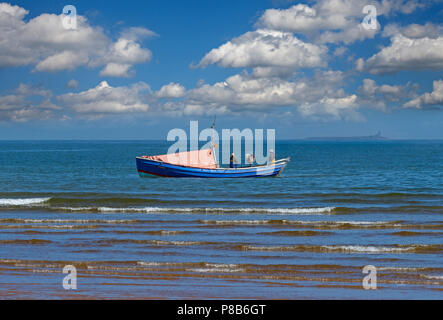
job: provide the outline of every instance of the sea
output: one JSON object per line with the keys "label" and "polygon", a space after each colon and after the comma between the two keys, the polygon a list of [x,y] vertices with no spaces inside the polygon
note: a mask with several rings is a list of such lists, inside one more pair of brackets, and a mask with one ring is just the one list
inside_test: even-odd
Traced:
{"label": "sea", "polygon": [[139,177],[136,169],[135,156],[165,154],[171,143],[163,141],[0,141],[0,299],[443,299],[443,141],[276,141],[276,158],[292,157],[281,176],[240,179],[218,179]]}

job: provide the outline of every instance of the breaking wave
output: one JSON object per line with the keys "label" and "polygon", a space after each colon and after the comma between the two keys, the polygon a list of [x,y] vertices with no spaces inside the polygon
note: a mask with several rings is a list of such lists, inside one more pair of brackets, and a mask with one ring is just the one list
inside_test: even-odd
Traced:
{"label": "breaking wave", "polygon": [[322,245],[318,246],[314,245],[303,245],[281,246],[263,246],[239,245],[233,249],[244,251],[283,251],[306,252],[344,253],[361,253],[370,254],[393,253],[434,253],[441,252],[442,249],[442,245],[403,245],[381,246],[372,246],[350,245]]}
{"label": "breaking wave", "polygon": [[50,200],[51,198],[49,197],[45,197],[47,198],[30,198],[16,199],[12,198],[8,199],[2,198],[0,200],[0,206],[25,206],[30,205],[41,204]]}
{"label": "breaking wave", "polygon": [[140,208],[134,207],[121,208],[113,207],[60,207],[58,208],[51,208],[65,211],[82,212],[116,213],[215,213],[213,214],[220,213],[225,214],[229,213],[236,214],[247,214],[252,213],[271,214],[292,215],[290,214],[301,215],[328,214],[334,213],[335,207],[300,208],[217,208],[205,207],[207,208],[199,207],[188,208],[172,207],[144,207]]}

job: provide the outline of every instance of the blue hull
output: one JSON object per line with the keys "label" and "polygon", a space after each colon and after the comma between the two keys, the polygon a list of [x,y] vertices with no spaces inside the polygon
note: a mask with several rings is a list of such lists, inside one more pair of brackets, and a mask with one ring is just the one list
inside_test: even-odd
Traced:
{"label": "blue hull", "polygon": [[280,174],[289,161],[289,159],[280,160],[271,165],[251,167],[244,167],[235,169],[229,168],[206,169],[200,168],[195,168],[175,165],[146,159],[137,157],[136,159],[137,169],[140,176],[148,176],[153,175],[167,177],[182,177],[205,178],[239,178],[262,177],[276,176]]}

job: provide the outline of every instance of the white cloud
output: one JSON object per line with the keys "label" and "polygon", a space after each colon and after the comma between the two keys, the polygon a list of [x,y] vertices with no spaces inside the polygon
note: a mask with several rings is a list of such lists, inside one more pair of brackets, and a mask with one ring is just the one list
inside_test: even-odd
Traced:
{"label": "white cloud", "polygon": [[297,38],[291,33],[271,30],[259,29],[259,30],[248,32],[239,37],[232,40],[215,49],[212,50],[199,62],[198,67],[205,67],[211,64],[216,64],[225,67],[231,67],[235,68],[242,67],[288,67],[294,69],[305,67],[314,67],[327,65],[325,59],[327,48],[325,47],[303,42]]}
{"label": "white cloud", "polygon": [[72,89],[76,89],[78,88],[78,84],[79,84],[77,80],[73,79],[71,79],[66,85],[67,88]]}
{"label": "white cloud", "polygon": [[443,106],[443,80],[433,81],[433,91],[429,93],[425,93],[422,95],[404,104],[404,107],[411,108],[422,108],[428,106]]}
{"label": "white cloud", "polygon": [[138,38],[149,35],[153,32],[146,29],[140,28],[133,28],[125,32],[124,32],[117,42],[111,45],[109,51],[103,59],[106,64],[105,68],[101,71],[100,75],[104,76],[127,77],[131,75],[129,71],[132,65],[150,61],[152,57],[152,53],[148,50],[141,47],[139,43],[137,43]]}
{"label": "white cloud", "polygon": [[150,38],[158,36],[154,31],[141,27],[132,27],[130,28],[125,30],[121,33],[122,38],[132,41],[137,41],[140,39],[146,38]]}
{"label": "white cloud", "polygon": [[342,47],[337,47],[334,51],[334,56],[338,57],[342,57],[348,50],[348,48],[341,46]]}
{"label": "white cloud", "polygon": [[15,91],[15,93],[16,93],[22,96],[39,96],[43,97],[48,98],[52,96],[52,92],[50,91],[37,86],[33,86],[21,83]]}
{"label": "white cloud", "polygon": [[426,37],[425,38],[411,39],[400,34],[392,37],[390,46],[384,48],[379,52],[371,57],[367,61],[359,60],[357,64],[357,70],[362,71],[368,71],[372,74],[392,73],[404,70],[438,70],[443,68],[443,35],[434,39]]}
{"label": "white cloud", "polygon": [[412,24],[402,27],[395,24],[391,24],[386,26],[383,31],[383,36],[391,37],[396,35],[401,34],[407,38],[414,39],[425,38],[425,37],[434,39],[439,37],[442,33],[443,27],[439,25],[436,25],[432,23],[427,23],[423,25],[416,24]]}
{"label": "white cloud", "polygon": [[[314,5],[296,4],[287,9],[269,9],[265,11],[256,24],[257,30],[248,32],[223,44],[219,47],[213,49],[202,58],[196,67],[204,67],[214,64],[224,67],[237,68],[252,68],[252,75],[257,78],[271,78],[276,77],[288,79],[294,76],[296,71],[301,68],[327,67],[327,58],[328,47],[324,44],[331,43],[343,43],[348,44],[356,41],[374,37],[380,28],[377,21],[377,30],[367,30],[361,25],[365,14],[361,11],[368,4],[366,0],[319,0]],[[417,0],[381,0],[370,3],[376,7],[378,16],[383,15],[387,16],[395,12],[410,13],[422,6]],[[337,47],[334,53],[335,56],[342,56],[346,51],[346,47]],[[364,59],[359,59],[357,65],[359,70],[363,70],[365,66]],[[302,34],[304,39],[313,40],[313,44],[302,39],[294,34]]]}
{"label": "white cloud", "polygon": [[408,14],[412,12],[423,5],[417,1],[391,0],[373,1],[361,0],[321,0],[310,6],[303,4],[298,4],[286,9],[267,9],[257,22],[257,26],[271,29],[305,34],[317,42],[324,43],[351,43],[358,40],[363,40],[367,38],[373,38],[380,28],[379,24],[376,30],[367,30],[361,27],[361,23],[365,15],[362,10],[366,5],[370,4],[375,6],[377,10],[377,16],[400,12]]}
{"label": "white cloud", "polygon": [[363,95],[370,96],[380,93],[390,95],[392,96],[392,99],[396,99],[400,97],[401,94],[403,89],[402,87],[397,85],[395,86],[384,84],[380,86],[377,85],[374,80],[370,79],[363,79],[363,85],[359,88],[363,94]]}
{"label": "white cloud", "polygon": [[182,97],[185,95],[186,91],[185,87],[179,84],[170,82],[168,85],[163,85],[159,91],[155,93],[155,96],[159,98],[177,98]]}
{"label": "white cloud", "polygon": [[49,99],[44,99],[38,106],[38,107],[44,110],[62,110],[62,108],[61,107],[56,105]]}
{"label": "white cloud", "polygon": [[[101,74],[111,76],[130,76],[129,69],[136,64],[148,62],[153,54],[147,49],[142,47],[138,41],[143,37],[156,35],[151,31],[143,28],[131,28],[122,32],[118,40],[114,42],[106,35],[101,28],[91,26],[85,17],[77,15],[77,30],[68,30],[63,27],[62,22],[63,15],[47,14],[42,14],[33,18],[26,22],[24,18],[29,12],[23,8],[5,3],[0,3],[0,67],[7,67],[35,65],[34,71],[46,71],[53,72],[63,70],[71,70],[81,66],[94,67],[105,66]],[[118,70],[115,65],[126,66]]]}
{"label": "white cloud", "polygon": [[72,70],[80,66],[88,63],[89,58],[86,54],[81,52],[77,53],[72,51],[64,51],[59,53],[56,53],[44,59],[37,63],[35,67],[35,71],[45,71],[52,72],[64,70]]}
{"label": "white cloud", "polygon": [[370,29],[368,30],[363,27],[360,22],[355,24],[338,32],[330,31],[326,31],[320,34],[316,40],[321,43],[338,43],[342,42],[343,43],[348,44],[352,43],[356,41],[360,41],[370,38],[374,38],[377,33],[380,29],[380,25],[378,24],[375,30]]}
{"label": "white cloud", "polygon": [[356,110],[358,109],[357,96],[353,94],[353,95],[335,98],[327,97],[322,98],[318,102],[314,103],[306,103],[302,104],[299,108],[299,112],[306,117],[310,117],[319,118],[319,116],[324,115],[330,116],[334,119],[343,119],[356,121],[360,121],[364,119]]}
{"label": "white cloud", "polygon": [[303,33],[321,29],[337,29],[345,27],[348,24],[343,13],[339,12],[341,10],[335,10],[331,12],[328,8],[324,11],[321,4],[313,8],[304,4],[298,4],[286,9],[267,9],[259,19],[258,25],[273,29]]}
{"label": "white cloud", "polygon": [[187,91],[183,101],[176,103],[168,102],[164,104],[165,111],[177,113],[181,110],[182,114],[194,114],[199,115],[203,114],[226,113],[241,114],[245,112],[264,111],[271,111],[276,108],[283,107],[295,108],[301,115],[309,117],[320,117],[345,118],[349,116],[356,118],[357,100],[356,95],[348,95],[339,87],[343,84],[344,74],[339,71],[325,71],[316,73],[312,78],[298,78],[290,81],[275,77],[258,78],[246,73],[234,75],[221,82],[216,83],[212,85],[204,84],[199,87]]}
{"label": "white cloud", "polygon": [[401,85],[391,85],[385,84],[381,85],[377,85],[375,81],[371,79],[364,79],[362,86],[359,87],[357,91],[358,93],[358,102],[359,104],[377,108],[382,110],[386,110],[388,104],[403,101],[410,98],[414,96],[417,88],[416,84],[413,85],[409,83],[403,86]]}
{"label": "white cloud", "polygon": [[130,75],[129,71],[131,67],[132,66],[128,64],[108,63],[105,67],[100,73],[100,76],[104,77],[108,76],[109,77],[130,77]]}
{"label": "white cloud", "polygon": [[149,109],[149,105],[145,101],[144,95],[150,94],[150,88],[146,83],[140,82],[127,87],[111,87],[105,80],[96,87],[79,93],[70,93],[62,95],[57,98],[61,103],[79,113],[88,114],[104,114],[138,112],[144,112]]}
{"label": "white cloud", "polygon": [[271,77],[288,78],[286,79],[293,77],[296,73],[294,69],[286,67],[273,66],[271,67],[256,67],[252,69],[252,75],[257,78],[273,78]]}
{"label": "white cloud", "polygon": [[53,94],[49,91],[39,87],[35,87],[25,84],[21,84],[14,90],[6,95],[0,96],[0,121],[9,121],[22,122],[39,119],[39,120],[53,118],[53,110],[60,110],[61,108],[55,105],[50,100]]}

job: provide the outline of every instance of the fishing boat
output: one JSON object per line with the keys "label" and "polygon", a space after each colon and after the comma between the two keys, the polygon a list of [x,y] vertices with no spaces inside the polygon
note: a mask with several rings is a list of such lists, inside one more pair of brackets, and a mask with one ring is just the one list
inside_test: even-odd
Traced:
{"label": "fishing boat", "polygon": [[[242,167],[228,168],[219,167],[215,154],[216,145],[213,136],[211,140],[210,148],[201,150],[162,155],[136,157],[136,163],[138,172],[141,177],[149,176],[176,177],[207,178],[240,178],[263,177],[276,176],[280,175],[290,160],[290,158],[281,159],[277,161],[273,160],[264,165]],[[211,128],[215,130],[215,124],[216,120],[214,117],[214,122]]]}
{"label": "fishing boat", "polygon": [[[289,162],[290,158],[283,159],[264,165],[253,166],[233,168],[221,168],[216,164],[214,155],[211,149],[156,156],[142,156],[136,158],[137,170],[141,177],[149,176],[176,177],[211,178],[240,178],[263,177],[277,176],[281,174],[283,170]],[[195,162],[191,160],[193,157],[199,160]]]}

